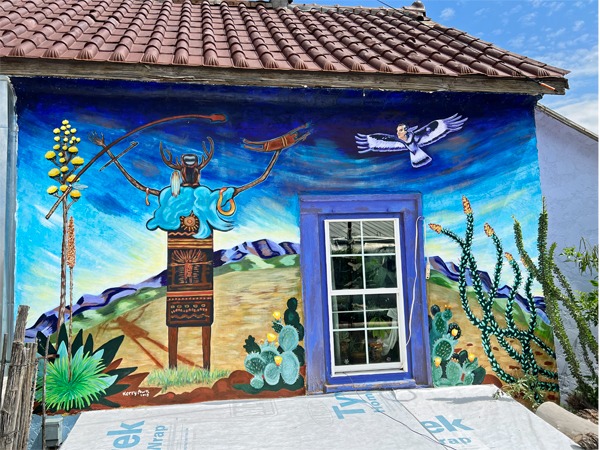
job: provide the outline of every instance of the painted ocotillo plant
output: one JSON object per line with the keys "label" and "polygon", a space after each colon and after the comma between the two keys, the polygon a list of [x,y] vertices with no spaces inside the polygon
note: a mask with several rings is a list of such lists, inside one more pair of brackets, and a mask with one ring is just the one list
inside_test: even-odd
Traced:
{"label": "painted ocotillo plant", "polygon": [[[467,198],[462,196],[463,210],[466,216],[466,233],[464,239],[437,224],[429,224],[430,228],[439,234],[447,236],[461,248],[461,257],[459,267],[459,296],[466,316],[472,324],[480,330],[483,348],[492,368],[504,383],[514,383],[517,379],[505,371],[498,362],[491,346],[490,337],[495,336],[498,342],[508,355],[520,364],[524,373],[529,373],[538,377],[538,387],[544,391],[558,391],[558,383],[554,381],[545,381],[539,378],[544,377],[550,380],[557,380],[557,373],[540,367],[535,359],[531,344],[535,344],[552,358],[556,358],[555,352],[534,334],[537,321],[536,307],[532,289],[534,275],[529,269],[524,287],[530,315],[526,330],[521,330],[516,326],[513,314],[514,304],[517,292],[522,283],[523,277],[518,264],[510,253],[504,253],[500,239],[489,224],[484,225],[485,234],[492,239],[496,250],[496,261],[492,285],[487,293],[484,292],[475,257],[472,251],[474,228],[474,220],[472,208]],[[503,256],[507,259],[514,274],[514,281],[507,299],[505,311],[506,327],[501,327],[493,313],[492,309],[497,296],[502,274]],[[483,314],[483,318],[478,318],[470,307],[467,295],[467,269],[469,270],[475,295]],[[512,339],[519,342],[521,346],[520,351],[508,341]]]}

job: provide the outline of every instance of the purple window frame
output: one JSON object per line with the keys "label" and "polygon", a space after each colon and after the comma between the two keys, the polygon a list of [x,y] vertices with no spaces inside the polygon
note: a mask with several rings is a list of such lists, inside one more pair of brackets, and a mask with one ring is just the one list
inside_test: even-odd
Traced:
{"label": "purple window frame", "polygon": [[[320,195],[300,196],[300,218],[301,250],[300,254],[303,294],[305,333],[307,393],[313,394],[353,390],[426,387],[432,386],[431,365],[428,337],[428,321],[425,276],[425,261],[422,223],[416,220],[422,216],[421,194],[417,193],[382,195],[342,195],[338,196]],[[405,326],[408,335],[410,308],[413,298],[413,287],[416,276],[411,338],[407,351],[406,372],[354,375],[348,376],[340,375],[332,376],[331,367],[329,321],[325,257],[325,236],[324,221],[334,219],[366,219],[371,218],[397,218],[399,225],[401,271],[403,291]],[[417,271],[415,271],[415,245],[417,253]],[[420,224],[418,237],[415,243],[416,228]]]}

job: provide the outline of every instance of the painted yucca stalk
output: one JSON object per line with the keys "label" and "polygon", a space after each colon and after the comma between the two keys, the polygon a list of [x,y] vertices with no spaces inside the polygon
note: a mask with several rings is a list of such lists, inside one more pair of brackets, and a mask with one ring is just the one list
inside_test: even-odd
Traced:
{"label": "painted yucca stalk", "polygon": [[[527,330],[518,330],[513,317],[514,302],[522,281],[522,275],[518,264],[510,254],[503,251],[501,240],[489,224],[484,225],[485,234],[492,239],[496,250],[496,261],[492,283],[489,292],[485,293],[472,249],[474,230],[474,220],[472,208],[467,198],[463,195],[462,202],[467,224],[466,234],[463,238],[437,224],[429,224],[430,228],[439,234],[444,234],[460,246],[462,252],[459,267],[459,293],[463,309],[470,322],[480,330],[483,348],[492,368],[504,383],[514,383],[517,379],[502,369],[493,352],[490,340],[493,335],[509,356],[520,364],[524,373],[530,373],[535,376],[543,376],[554,380],[558,378],[557,373],[544,369],[537,364],[531,346],[532,342],[536,344],[552,358],[556,358],[556,353],[534,334],[537,318],[534,299],[531,289],[535,274],[529,272],[525,284],[525,292],[530,312]],[[505,311],[506,327],[500,327],[493,313],[493,307],[500,283],[505,256],[514,274],[514,282],[507,300]],[[483,319],[477,318],[471,309],[468,300],[466,274],[468,268],[469,270],[475,295],[483,313]],[[558,391],[558,383],[542,381],[538,379],[538,386],[544,391]],[[520,352],[509,343],[507,339],[517,340],[521,345]]]}
{"label": "painted yucca stalk", "polygon": [[68,337],[68,359],[69,381],[71,376],[72,346],[72,333],[73,311],[73,272],[76,261],[75,231],[73,216],[70,216],[68,227],[67,250],[66,264],[69,268],[70,290],[69,328]]}

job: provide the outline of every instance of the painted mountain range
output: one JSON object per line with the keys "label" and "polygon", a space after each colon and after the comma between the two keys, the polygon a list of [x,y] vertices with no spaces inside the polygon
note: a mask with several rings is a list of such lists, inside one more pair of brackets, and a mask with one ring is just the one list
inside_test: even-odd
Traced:
{"label": "painted mountain range", "polygon": [[[230,272],[297,266],[299,262],[295,255],[299,255],[300,248],[299,244],[288,242],[276,243],[266,238],[251,242],[245,242],[230,249],[214,251],[213,264],[215,271],[215,276]],[[144,288],[157,288],[166,286],[167,278],[166,270],[138,284],[129,284],[107,289],[98,295],[90,294],[84,294],[75,304],[73,308],[73,316],[89,310],[96,310],[104,307],[116,300],[131,295]],[[46,335],[53,334],[56,330],[58,311],[58,306],[40,316],[33,326],[25,331],[27,340],[33,340],[39,331]],[[446,263],[439,257],[435,256],[430,258],[431,267],[452,282],[458,282],[458,267],[453,263]],[[545,305],[542,297],[535,297],[536,307],[538,314],[543,321],[548,323],[548,319],[545,313]],[[489,292],[491,284],[491,279],[488,273],[479,271],[484,289]],[[516,300],[524,311],[530,312],[527,303],[521,295],[517,293]],[[498,297],[507,298],[512,288],[504,285],[498,292]],[[467,269],[467,284],[472,285],[470,274]]]}

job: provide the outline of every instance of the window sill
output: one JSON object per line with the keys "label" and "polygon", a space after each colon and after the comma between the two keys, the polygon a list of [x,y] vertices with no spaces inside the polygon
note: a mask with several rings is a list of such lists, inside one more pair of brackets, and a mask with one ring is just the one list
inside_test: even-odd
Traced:
{"label": "window sill", "polygon": [[382,390],[383,389],[407,389],[421,387],[427,387],[425,386],[417,386],[415,379],[404,379],[406,380],[389,381],[345,384],[332,384],[324,383],[324,393],[330,393],[350,391]]}

